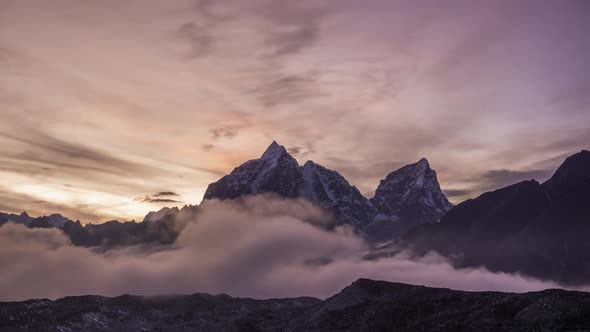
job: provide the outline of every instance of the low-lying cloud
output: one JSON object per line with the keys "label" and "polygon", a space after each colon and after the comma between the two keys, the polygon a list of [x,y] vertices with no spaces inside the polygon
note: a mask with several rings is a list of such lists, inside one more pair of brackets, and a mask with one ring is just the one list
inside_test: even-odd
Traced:
{"label": "low-lying cloud", "polygon": [[143,295],[192,293],[196,292],[225,293],[235,296],[262,298],[290,297],[307,295],[324,298],[334,294],[360,277],[467,290],[529,291],[557,287],[558,285],[503,273],[494,273],[481,269],[456,270],[442,257],[432,254],[413,261],[403,254],[375,261],[362,260],[368,249],[364,242],[345,227],[330,227],[331,216],[302,200],[289,201],[261,196],[231,202],[207,201],[200,206],[198,212],[188,220],[179,220],[185,226],[176,242],[172,246],[156,247],[135,247],[106,251],[95,250],[72,246],[58,229],[29,229],[20,225],[8,224],[0,228],[0,301],[36,298],[56,298],[73,295],[94,294],[113,296],[129,293]]}

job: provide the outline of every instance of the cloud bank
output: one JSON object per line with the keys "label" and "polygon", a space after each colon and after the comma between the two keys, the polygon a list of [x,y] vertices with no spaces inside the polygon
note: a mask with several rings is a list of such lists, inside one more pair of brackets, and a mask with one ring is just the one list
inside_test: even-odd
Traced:
{"label": "cloud bank", "polygon": [[261,195],[231,202],[209,201],[200,206],[197,214],[188,220],[177,220],[184,228],[175,244],[163,247],[135,247],[106,251],[71,246],[59,230],[29,229],[19,225],[8,224],[0,228],[0,301],[36,298],[56,298],[73,295],[94,294],[113,296],[130,293],[142,295],[163,294],[184,294],[198,292],[225,293],[235,296],[261,298],[292,297],[306,295],[324,298],[332,295],[360,277],[467,290],[531,291],[555,287],[559,285],[501,273],[494,273],[481,269],[456,270],[443,258],[434,254],[428,255],[419,260],[411,260],[404,254],[376,261],[368,261],[361,258],[368,250],[363,241],[346,228],[331,226],[331,216],[304,201],[278,199]]}

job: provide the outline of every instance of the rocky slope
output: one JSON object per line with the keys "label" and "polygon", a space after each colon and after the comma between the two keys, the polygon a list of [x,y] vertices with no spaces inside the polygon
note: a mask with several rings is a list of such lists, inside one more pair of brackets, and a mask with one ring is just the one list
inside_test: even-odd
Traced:
{"label": "rocky slope", "polygon": [[128,295],[112,298],[92,296],[70,297],[55,301],[43,300],[31,300],[23,302],[0,303],[0,330],[5,331],[227,331],[581,331],[590,330],[590,294],[560,290],[549,290],[524,294],[489,292],[467,292],[360,279],[336,295],[323,301],[311,298],[257,300],[218,295],[197,294],[186,296],[137,297]]}

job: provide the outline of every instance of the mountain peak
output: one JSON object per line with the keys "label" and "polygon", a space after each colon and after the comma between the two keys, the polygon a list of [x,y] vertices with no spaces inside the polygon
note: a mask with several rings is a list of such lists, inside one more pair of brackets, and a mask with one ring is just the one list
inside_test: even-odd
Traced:
{"label": "mountain peak", "polygon": [[421,158],[420,160],[415,163],[407,165],[406,166],[407,168],[411,168],[415,169],[417,173],[422,173],[430,169],[430,165],[427,159],[425,158]]}
{"label": "mountain peak", "polygon": [[293,198],[298,196],[303,179],[298,163],[286,150],[284,146],[280,145],[274,140],[264,153],[261,158],[248,161],[238,167],[218,181],[209,185],[204,196],[204,200],[216,198],[219,199],[232,199],[247,195],[255,195],[270,192],[286,197]]}
{"label": "mountain peak", "polygon": [[414,163],[405,165],[399,169],[388,174],[381,184],[388,183],[396,183],[402,181],[416,181],[417,186],[421,186],[424,182],[422,180],[426,172],[430,172],[434,173],[434,170],[431,169],[428,160],[425,158],[423,158],[418,161]]}
{"label": "mountain peak", "polygon": [[560,166],[551,178],[542,185],[549,191],[552,198],[560,198],[567,193],[581,191],[590,192],[590,152],[586,150],[584,150],[567,158]]}
{"label": "mountain peak", "polygon": [[319,168],[317,167],[326,168],[322,166],[318,164],[311,160],[307,160],[302,167],[305,168]]}
{"label": "mountain peak", "polygon": [[419,165],[423,165],[429,167],[430,167],[428,160],[426,158],[422,158],[415,164]]}
{"label": "mountain peak", "polygon": [[273,141],[266,150],[263,154],[261,158],[264,159],[272,159],[277,158],[283,154],[287,152],[284,146],[280,145],[275,141],[273,139]]}
{"label": "mountain peak", "polygon": [[[389,174],[379,185],[371,202],[383,215],[390,216],[398,216],[410,222],[403,226],[408,229],[413,225],[436,222],[453,206],[447,199],[441,190],[437,179],[436,172],[431,168],[427,159],[423,158],[417,162],[407,165]],[[402,229],[397,232],[402,233],[406,229]]]}

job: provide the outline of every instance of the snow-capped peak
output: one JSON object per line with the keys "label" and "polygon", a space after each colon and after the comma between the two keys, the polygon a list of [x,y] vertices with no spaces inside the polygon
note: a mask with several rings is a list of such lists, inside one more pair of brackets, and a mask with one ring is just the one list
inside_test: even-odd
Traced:
{"label": "snow-capped peak", "polygon": [[[422,219],[428,222],[437,222],[452,206],[442,192],[437,180],[436,172],[430,168],[428,161],[424,158],[415,163],[407,165],[389,174],[380,184],[376,191],[375,197],[370,201],[386,215],[396,215],[411,214],[413,219]],[[416,211],[419,211],[416,216]]]}

